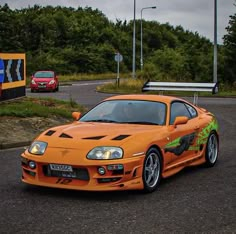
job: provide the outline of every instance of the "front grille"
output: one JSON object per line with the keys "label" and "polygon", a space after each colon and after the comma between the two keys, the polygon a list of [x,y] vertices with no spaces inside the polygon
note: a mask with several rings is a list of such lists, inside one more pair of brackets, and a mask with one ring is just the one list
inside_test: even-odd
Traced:
{"label": "front grille", "polygon": [[69,178],[82,180],[87,181],[89,180],[89,174],[87,169],[83,168],[73,168],[73,172],[57,171],[51,170],[49,166],[50,165],[44,165],[43,168],[43,172],[45,176],[52,177]]}

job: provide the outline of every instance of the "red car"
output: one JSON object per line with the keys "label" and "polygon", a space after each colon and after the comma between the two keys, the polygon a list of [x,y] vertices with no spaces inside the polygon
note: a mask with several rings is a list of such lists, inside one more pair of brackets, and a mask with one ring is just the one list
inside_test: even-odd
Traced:
{"label": "red car", "polygon": [[31,92],[38,91],[58,91],[59,89],[59,84],[58,77],[54,71],[38,71],[34,73],[31,78],[30,89],[31,87]]}

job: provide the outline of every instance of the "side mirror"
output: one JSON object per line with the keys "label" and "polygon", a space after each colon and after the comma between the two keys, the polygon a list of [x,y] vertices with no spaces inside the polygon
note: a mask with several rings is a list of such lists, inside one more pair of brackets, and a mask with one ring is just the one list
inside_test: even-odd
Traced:
{"label": "side mirror", "polygon": [[80,119],[81,115],[81,113],[79,112],[74,112],[73,111],[72,116],[75,121],[78,121]]}
{"label": "side mirror", "polygon": [[178,126],[176,125],[186,124],[188,121],[189,120],[188,117],[184,116],[178,116],[177,118],[176,116],[174,123],[174,127]]}

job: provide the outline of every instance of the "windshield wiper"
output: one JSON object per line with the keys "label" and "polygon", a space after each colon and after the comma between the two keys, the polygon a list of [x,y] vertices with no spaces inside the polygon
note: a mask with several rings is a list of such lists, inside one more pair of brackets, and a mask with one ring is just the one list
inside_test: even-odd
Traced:
{"label": "windshield wiper", "polygon": [[119,123],[131,124],[135,124],[148,125],[158,125],[160,124],[151,122],[143,121],[139,121],[133,122],[129,121],[131,122],[121,122]]}
{"label": "windshield wiper", "polygon": [[115,123],[118,122],[113,120],[107,119],[95,119],[93,120],[86,120],[83,122],[100,122],[111,123]]}

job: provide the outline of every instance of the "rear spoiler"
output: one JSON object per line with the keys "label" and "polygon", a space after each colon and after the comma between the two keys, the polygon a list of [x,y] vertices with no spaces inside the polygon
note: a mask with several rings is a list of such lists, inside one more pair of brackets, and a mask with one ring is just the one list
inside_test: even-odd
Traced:
{"label": "rear spoiler", "polygon": [[219,93],[218,92],[219,88],[219,84],[218,82],[214,83],[199,83],[171,82],[156,82],[148,81],[143,85],[142,90],[142,92],[151,91],[159,91],[163,93],[165,91],[187,91],[194,92],[194,104],[197,104],[198,98],[198,92],[210,92],[213,94]]}

